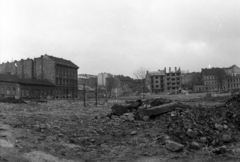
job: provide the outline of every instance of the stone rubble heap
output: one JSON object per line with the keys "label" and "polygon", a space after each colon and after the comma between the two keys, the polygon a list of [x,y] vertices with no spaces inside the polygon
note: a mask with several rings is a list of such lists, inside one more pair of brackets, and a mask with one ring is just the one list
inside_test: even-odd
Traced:
{"label": "stone rubble heap", "polygon": [[111,115],[119,116],[121,118],[127,121],[131,121],[139,119],[146,121],[153,120],[160,120],[162,124],[166,125],[166,135],[165,142],[166,148],[172,151],[181,151],[185,147],[190,149],[197,150],[203,147],[219,147],[224,146],[230,143],[238,141],[237,134],[240,127],[240,113],[239,109],[240,105],[240,95],[231,96],[231,97],[221,105],[210,107],[204,107],[201,105],[192,106],[186,105],[182,103],[176,102],[166,99],[160,98],[154,99],[150,99],[145,101],[127,102],[129,104],[123,105],[114,105],[112,108],[112,112],[109,116],[111,119]]}

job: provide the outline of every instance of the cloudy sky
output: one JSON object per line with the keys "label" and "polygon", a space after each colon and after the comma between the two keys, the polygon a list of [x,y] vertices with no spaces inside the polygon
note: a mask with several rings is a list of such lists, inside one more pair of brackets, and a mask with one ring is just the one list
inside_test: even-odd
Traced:
{"label": "cloudy sky", "polygon": [[234,0],[228,1],[224,0],[0,0],[0,62],[38,57],[45,54],[51,55],[71,60],[80,67],[78,73],[82,73],[97,74],[101,72],[108,72],[114,74],[132,75],[139,67],[143,67],[151,71],[172,67],[181,67],[182,70],[197,71],[201,71],[201,68],[214,67],[227,67],[235,64],[240,66],[240,0]]}

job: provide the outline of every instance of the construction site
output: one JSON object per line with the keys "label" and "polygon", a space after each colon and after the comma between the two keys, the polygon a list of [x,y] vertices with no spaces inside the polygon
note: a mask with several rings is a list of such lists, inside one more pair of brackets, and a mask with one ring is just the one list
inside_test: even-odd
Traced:
{"label": "construction site", "polygon": [[159,162],[175,162],[224,161],[232,162],[240,160],[239,129],[240,115],[238,109],[240,105],[240,96],[237,94],[206,94],[204,93],[194,94],[185,94],[158,96],[149,96],[145,99],[137,98],[120,98],[106,102],[99,100],[97,107],[94,100],[88,100],[84,108],[83,101],[69,99],[63,100],[45,100],[45,102],[29,100],[11,99],[2,99],[0,105],[0,161],[25,162],[87,162],[95,161],[104,162],[108,161]]}

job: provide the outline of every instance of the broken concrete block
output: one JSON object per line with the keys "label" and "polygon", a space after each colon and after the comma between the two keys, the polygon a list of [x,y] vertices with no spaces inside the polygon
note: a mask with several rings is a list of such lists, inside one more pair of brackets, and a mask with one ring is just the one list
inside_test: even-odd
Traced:
{"label": "broken concrete block", "polygon": [[136,135],[138,133],[136,131],[132,131],[131,134],[132,135]]}
{"label": "broken concrete block", "polygon": [[215,128],[219,130],[223,130],[224,127],[220,124],[215,123]]}
{"label": "broken concrete block", "polygon": [[191,149],[198,150],[202,147],[199,145],[200,144],[194,141],[192,143],[191,141],[190,148]]}
{"label": "broken concrete block", "polygon": [[193,131],[192,129],[188,129],[186,133],[189,137],[196,138],[197,136],[197,132]]}
{"label": "broken concrete block", "polygon": [[113,105],[111,109],[113,114],[115,115],[120,116],[127,112],[128,106],[125,106],[116,104],[114,105]]}
{"label": "broken concrete block", "polygon": [[150,119],[150,117],[148,116],[144,116],[143,119],[145,121],[149,121]]}
{"label": "broken concrete block", "polygon": [[184,145],[178,143],[170,140],[166,140],[165,145],[166,143],[166,148],[171,151],[176,152],[182,151],[184,147]]}
{"label": "broken concrete block", "polygon": [[171,102],[173,103],[166,104],[159,106],[154,107],[147,109],[149,108],[139,108],[139,115],[141,119],[142,117],[142,120],[144,116],[154,116],[162,114],[168,112],[175,110],[175,108],[177,108],[179,104],[176,102]]}
{"label": "broken concrete block", "polygon": [[206,143],[207,142],[207,138],[205,137],[201,137],[200,140],[201,143]]}
{"label": "broken concrete block", "polygon": [[222,138],[223,138],[223,141],[227,143],[227,142],[231,142],[232,138],[231,135],[225,134],[224,134]]}

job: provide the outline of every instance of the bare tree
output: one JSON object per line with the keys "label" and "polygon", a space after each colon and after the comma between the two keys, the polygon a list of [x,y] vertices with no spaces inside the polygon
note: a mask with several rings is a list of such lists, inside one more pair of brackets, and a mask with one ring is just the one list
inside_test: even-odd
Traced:
{"label": "bare tree", "polygon": [[141,67],[139,68],[134,72],[133,73],[133,74],[138,80],[142,82],[142,98],[144,99],[145,86],[145,82],[147,70],[146,68]]}
{"label": "bare tree", "polygon": [[117,88],[117,86],[118,88],[120,84],[120,80],[116,77],[109,77],[108,79],[107,77],[107,82],[106,87],[107,91],[111,93],[113,89]]}

